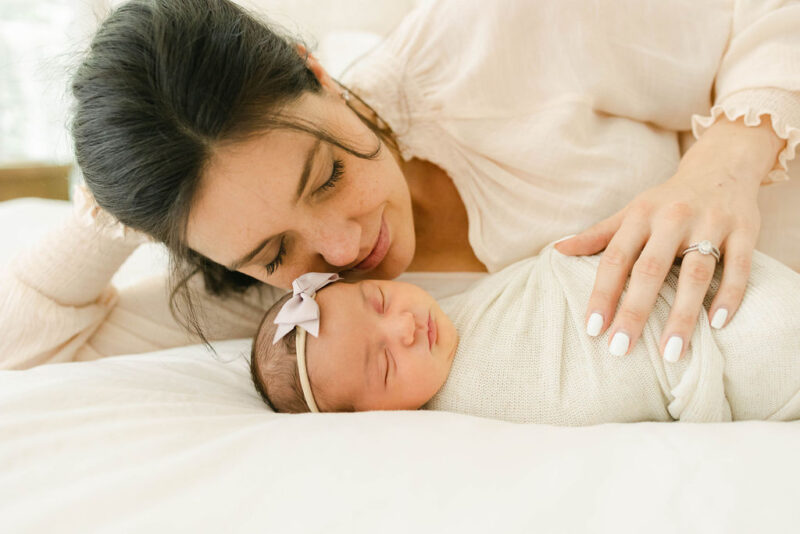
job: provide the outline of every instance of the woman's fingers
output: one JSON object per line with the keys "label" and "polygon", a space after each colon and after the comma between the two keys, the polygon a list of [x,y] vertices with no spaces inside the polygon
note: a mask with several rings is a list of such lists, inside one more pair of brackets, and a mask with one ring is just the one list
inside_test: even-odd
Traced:
{"label": "woman's fingers", "polygon": [[[698,316],[703,307],[703,302],[716,268],[717,260],[711,254],[703,254],[696,250],[686,253],[681,263],[676,294],[667,322],[662,332],[660,345],[662,355],[667,362],[677,362],[685,352],[696,325]],[[716,246],[721,238],[712,235],[711,242]],[[691,241],[692,245],[705,239],[699,238]],[[710,234],[706,233],[703,237],[708,238]]]}
{"label": "woman's fingers", "polygon": [[731,232],[725,244],[722,278],[720,285],[709,309],[709,316],[712,327],[719,329],[727,324],[741,303],[751,271],[751,262],[756,240],[754,236],[749,235],[745,230]]}
{"label": "woman's fingers", "polygon": [[624,209],[615,214],[597,223],[583,232],[558,243],[554,247],[561,253],[567,255],[592,255],[597,253],[606,248],[612,238],[619,228],[624,216]]}
{"label": "woman's fingers", "polygon": [[[649,229],[636,221],[628,219],[613,237],[600,258],[593,288],[587,307],[586,319],[587,333],[592,336],[597,336],[605,330],[613,318],[619,299],[632,266],[638,257],[649,235]],[[625,337],[618,337],[615,351],[619,351]],[[621,353],[627,352],[627,345]]]}
{"label": "woman's fingers", "polygon": [[621,305],[614,318],[614,322],[609,332],[609,350],[612,355],[621,356],[628,353],[639,339],[665,280],[674,262],[676,251],[680,244],[680,232],[674,231],[657,232],[652,235],[633,265],[629,285]]}
{"label": "woman's fingers", "polygon": [[[750,264],[758,232],[758,209],[735,195],[746,196],[742,191],[732,191],[718,201],[707,202],[715,197],[685,186],[685,182],[679,180],[666,183],[638,197],[622,210],[579,234],[556,244],[555,248],[565,255],[591,255],[603,250],[585,315],[587,335],[596,336],[608,330],[609,353],[621,356],[629,353],[640,337],[660,291],[677,255],[690,245],[707,239],[724,250],[723,279],[709,311],[712,327],[719,328],[726,324],[741,303],[750,273]],[[677,361],[684,355],[694,330],[716,267],[716,261],[713,256],[694,251],[687,254],[681,265],[675,301],[663,330],[660,346],[663,357],[668,361]],[[628,275],[630,279],[625,297],[617,309]],[[698,195],[707,203],[698,202]]]}

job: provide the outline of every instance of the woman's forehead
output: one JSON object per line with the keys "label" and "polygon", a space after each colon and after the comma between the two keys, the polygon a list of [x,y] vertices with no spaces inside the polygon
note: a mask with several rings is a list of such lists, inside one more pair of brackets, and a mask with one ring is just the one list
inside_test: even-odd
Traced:
{"label": "woman's forehead", "polygon": [[[201,184],[192,201],[187,230],[188,246],[222,264],[229,264],[250,246],[271,235],[280,231],[277,225],[286,218],[295,201],[298,184],[314,147],[327,146],[310,134],[281,130],[266,133],[263,137],[249,140],[243,145],[216,153],[202,179]],[[308,175],[312,175],[324,150],[315,150]]]}
{"label": "woman's forehead", "polygon": [[311,146],[319,140],[318,136],[287,125],[314,125],[314,128],[326,129],[330,121],[335,121],[336,117],[331,115],[327,99],[308,93],[284,108],[280,113],[280,120],[286,121],[287,127],[271,127],[241,140],[219,143],[214,145],[204,177],[218,172],[223,175],[233,172],[242,172],[248,170],[252,161],[269,162],[276,173],[295,170],[295,178],[299,175],[297,166],[302,164],[300,158],[306,154]]}
{"label": "woman's forehead", "polygon": [[318,137],[310,133],[286,128],[278,128],[256,134],[244,140],[215,147],[211,155],[206,169],[203,175],[203,182],[216,177],[243,173],[250,170],[252,162],[269,162],[274,172],[297,170],[309,148],[318,141]]}
{"label": "woman's forehead", "polygon": [[[243,140],[214,145],[192,200],[187,229],[189,247],[224,265],[230,258],[221,258],[223,254],[236,254],[242,251],[237,249],[231,252],[224,244],[234,236],[237,240],[250,239],[249,243],[266,238],[261,224],[281,221],[281,208],[288,208],[295,197],[298,183],[314,147],[320,148],[313,153],[315,163],[331,149],[314,134],[287,127],[276,127],[253,135]],[[288,106],[281,112],[288,123],[309,123],[323,129],[331,127],[327,100],[309,93]],[[249,217],[254,217],[260,226],[248,224]],[[264,213],[272,213],[272,217],[265,217]],[[231,230],[237,231],[235,236],[230,235]],[[259,233],[254,236],[247,233]]]}

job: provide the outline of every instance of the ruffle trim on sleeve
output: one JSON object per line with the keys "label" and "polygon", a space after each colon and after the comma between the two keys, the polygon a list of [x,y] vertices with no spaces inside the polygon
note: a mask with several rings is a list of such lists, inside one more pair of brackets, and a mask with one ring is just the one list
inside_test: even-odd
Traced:
{"label": "ruffle trim on sleeve", "polygon": [[134,243],[142,244],[150,241],[149,236],[126,226],[100,207],[95,201],[91,193],[85,185],[81,184],[73,187],[72,195],[74,215],[78,222],[85,227],[94,227],[109,237]]}
{"label": "ruffle trim on sleeve", "polygon": [[772,122],[773,129],[777,136],[786,141],[786,146],[779,152],[776,165],[761,182],[762,185],[790,180],[788,173],[788,163],[797,155],[797,147],[800,142],[800,129],[791,125],[779,114],[772,110],[746,104],[740,100],[736,101],[730,99],[720,104],[714,105],[711,109],[709,115],[703,116],[694,113],[691,118],[693,134],[697,140],[723,113],[728,120],[735,121],[742,117],[746,126],[756,127],[761,124],[762,116],[768,115]]}

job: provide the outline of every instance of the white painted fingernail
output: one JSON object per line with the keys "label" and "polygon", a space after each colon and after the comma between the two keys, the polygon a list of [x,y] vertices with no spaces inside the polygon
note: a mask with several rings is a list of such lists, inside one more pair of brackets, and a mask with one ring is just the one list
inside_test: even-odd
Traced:
{"label": "white painted fingernail", "polygon": [[603,325],[603,316],[597,312],[593,312],[590,317],[587,324],[587,333],[589,336],[596,337],[600,332]]}
{"label": "white painted fingernail", "polygon": [[665,347],[664,356],[663,356],[665,360],[671,363],[677,362],[680,356],[683,343],[682,337],[678,336],[673,336],[669,338],[669,339]]}
{"label": "white painted fingernail", "polygon": [[563,241],[570,239],[578,234],[570,234],[572,235],[568,235],[557,240],[552,243],[554,245]]}
{"label": "white painted fingernail", "polygon": [[613,336],[611,344],[609,348],[610,353],[615,356],[623,356],[627,352],[629,345],[630,340],[628,335],[622,332],[618,332]]}
{"label": "white painted fingernail", "polygon": [[723,308],[719,308],[715,313],[711,323],[711,326],[716,329],[720,329],[724,325],[727,318],[728,313],[727,309]]}

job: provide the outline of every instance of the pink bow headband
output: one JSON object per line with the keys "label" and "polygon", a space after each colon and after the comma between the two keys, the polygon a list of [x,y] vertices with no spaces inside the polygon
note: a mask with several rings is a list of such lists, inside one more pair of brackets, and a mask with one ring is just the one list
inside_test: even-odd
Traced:
{"label": "pink bow headband", "polygon": [[303,275],[294,280],[292,284],[293,290],[293,296],[284,304],[274,320],[274,324],[278,325],[273,341],[273,345],[298,325],[316,337],[319,332],[319,307],[314,298],[317,291],[329,284],[342,279],[337,273],[323,273],[311,272]]}
{"label": "pink bow headband", "polygon": [[319,412],[312,393],[308,376],[305,358],[305,350],[306,332],[310,333],[317,338],[319,332],[320,310],[315,298],[316,293],[327,285],[341,279],[337,273],[323,273],[311,272],[303,275],[292,281],[293,296],[284,304],[274,320],[274,324],[278,324],[273,341],[275,343],[296,327],[296,346],[298,369],[303,393],[310,410],[314,412]]}

